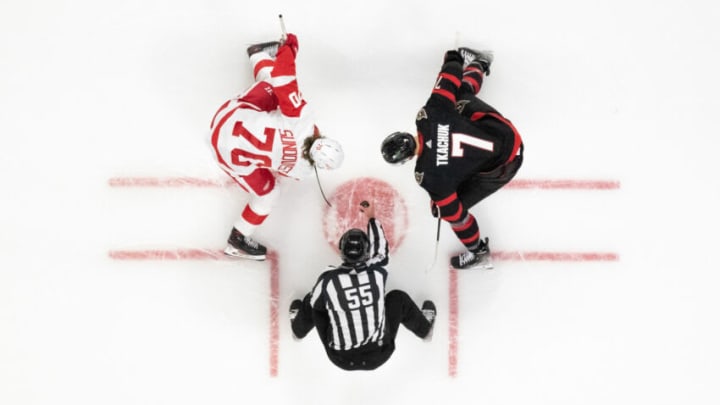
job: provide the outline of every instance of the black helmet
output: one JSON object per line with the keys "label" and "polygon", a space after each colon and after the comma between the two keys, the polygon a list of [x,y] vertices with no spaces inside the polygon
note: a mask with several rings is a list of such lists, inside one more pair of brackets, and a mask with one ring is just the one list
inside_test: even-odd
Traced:
{"label": "black helmet", "polygon": [[410,160],[415,154],[416,147],[417,147],[415,139],[412,135],[406,132],[394,132],[384,139],[381,146],[381,151],[385,161],[392,164],[402,164]]}
{"label": "black helmet", "polygon": [[365,232],[357,228],[353,228],[344,233],[339,242],[339,250],[344,263],[352,264],[366,260],[368,258],[370,243],[368,237]]}

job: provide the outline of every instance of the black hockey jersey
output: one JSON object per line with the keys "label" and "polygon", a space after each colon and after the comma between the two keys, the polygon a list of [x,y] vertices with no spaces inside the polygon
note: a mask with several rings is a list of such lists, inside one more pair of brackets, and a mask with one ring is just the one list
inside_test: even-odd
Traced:
{"label": "black hockey jersey", "polygon": [[491,107],[474,97],[471,93],[465,94],[459,99],[462,76],[462,67],[456,63],[446,63],[443,67],[432,93],[426,104],[419,112],[416,118],[419,148],[415,169],[415,177],[418,184],[428,192],[433,200],[437,202],[450,197],[457,189],[459,184],[477,173],[491,171],[511,160],[517,152],[522,142],[518,133],[511,123]]}

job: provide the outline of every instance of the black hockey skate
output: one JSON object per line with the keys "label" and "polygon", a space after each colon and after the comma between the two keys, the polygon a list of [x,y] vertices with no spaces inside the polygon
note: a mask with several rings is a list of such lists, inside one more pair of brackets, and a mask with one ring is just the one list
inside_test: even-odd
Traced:
{"label": "black hockey skate", "polygon": [[471,65],[475,65],[481,69],[487,77],[490,75],[490,67],[493,61],[493,53],[490,51],[480,51],[465,47],[458,48],[458,50],[462,57],[464,61],[463,65],[463,69],[464,69]]}
{"label": "black hockey skate", "polygon": [[468,251],[457,256],[451,258],[451,265],[456,269],[466,269],[477,268],[490,269],[494,268],[490,260],[491,253],[490,252],[488,240],[486,236],[485,240],[481,240],[478,248],[473,251]]}
{"label": "black hockey skate", "polygon": [[225,255],[238,258],[242,258],[262,261],[266,259],[266,255],[267,251],[266,247],[260,244],[251,238],[245,236],[234,227],[228,239],[228,244],[224,251]]}
{"label": "black hockey skate", "polygon": [[247,49],[248,56],[252,56],[254,54],[259,52],[264,51],[269,54],[274,59],[280,46],[280,41],[270,41],[251,45]]}
{"label": "black hockey skate", "polygon": [[423,302],[421,310],[423,315],[430,323],[430,329],[427,334],[423,339],[428,341],[432,340],[432,336],[437,312],[434,303],[431,301],[427,300]]}

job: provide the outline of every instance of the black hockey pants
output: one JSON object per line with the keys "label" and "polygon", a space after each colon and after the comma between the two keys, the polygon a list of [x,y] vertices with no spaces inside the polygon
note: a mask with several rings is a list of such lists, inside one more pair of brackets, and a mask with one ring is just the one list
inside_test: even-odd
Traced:
{"label": "black hockey pants", "polygon": [[523,157],[523,147],[521,146],[517,154],[513,160],[491,171],[478,173],[460,184],[457,191],[458,198],[462,201],[463,206],[468,210],[475,205],[507,184],[513,179],[522,165]]}

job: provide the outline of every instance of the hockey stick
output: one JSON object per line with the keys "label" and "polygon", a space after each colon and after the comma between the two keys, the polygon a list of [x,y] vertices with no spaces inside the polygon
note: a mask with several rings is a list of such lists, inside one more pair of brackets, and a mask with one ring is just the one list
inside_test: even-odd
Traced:
{"label": "hockey stick", "polygon": [[283,15],[281,14],[279,14],[279,21],[281,29],[282,34],[281,38],[283,42],[285,41],[287,37],[287,33],[286,28],[284,22]]}
{"label": "hockey stick", "polygon": [[439,213],[438,214],[438,219],[436,235],[436,240],[433,260],[429,267],[426,269],[426,273],[428,273],[430,269],[434,268],[435,265],[437,261],[439,243],[440,235],[441,223],[442,219]]}
{"label": "hockey stick", "polygon": [[325,201],[329,207],[332,207],[331,203],[330,203],[326,197],[321,184],[320,181],[318,172],[316,167],[313,165],[316,176],[317,182],[322,196]]}

